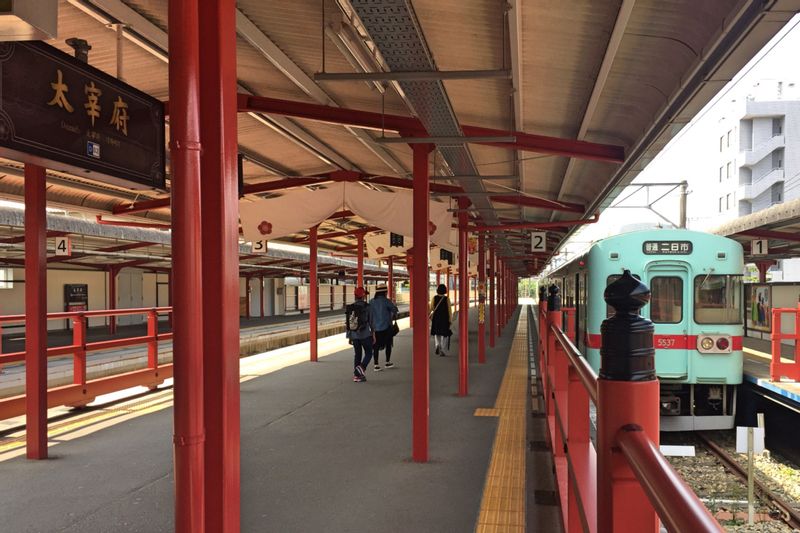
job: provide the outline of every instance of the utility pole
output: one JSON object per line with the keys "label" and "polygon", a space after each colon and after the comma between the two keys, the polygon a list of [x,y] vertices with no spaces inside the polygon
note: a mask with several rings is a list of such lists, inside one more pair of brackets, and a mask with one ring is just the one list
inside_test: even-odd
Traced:
{"label": "utility pole", "polygon": [[685,229],[687,220],[686,221],[687,204],[688,190],[687,192],[688,182],[684,180],[680,184],[680,200],[679,223],[679,228]]}

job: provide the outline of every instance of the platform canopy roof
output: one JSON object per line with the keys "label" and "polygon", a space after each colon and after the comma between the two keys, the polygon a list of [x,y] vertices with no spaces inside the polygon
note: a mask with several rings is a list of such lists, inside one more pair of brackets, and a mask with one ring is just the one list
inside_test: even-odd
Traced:
{"label": "platform canopy roof", "polygon": [[[323,187],[330,181],[360,182],[364,187],[388,190],[410,187],[411,149],[408,144],[388,142],[380,137],[409,136],[403,129],[413,126],[412,134],[439,138],[432,162],[432,196],[456,209],[459,198],[468,201],[472,226],[504,226],[506,230],[489,232],[499,254],[520,275],[538,272],[570,232],[602,210],[668,142],[800,8],[800,0],[741,1],[737,0],[577,0],[568,2],[503,0],[241,0],[237,2],[237,69],[240,95],[239,146],[244,158],[245,198],[278,194],[290,187]],[[124,23],[122,76],[126,82],[162,100],[168,98],[167,0],[59,0],[59,36],[50,44],[68,52],[67,37],[83,38],[92,46],[89,63],[115,76],[117,72],[117,39],[113,23]],[[50,204],[73,211],[162,224],[169,221],[168,191],[131,192],[52,169],[48,174]],[[346,211],[322,226],[319,232],[343,234],[322,242],[327,249],[352,247],[355,231],[367,224]],[[20,200],[22,193],[21,165],[3,160],[0,196]],[[530,254],[530,222],[544,223],[549,236],[547,253]],[[389,72],[373,80],[352,79],[351,74]],[[446,138],[483,137],[483,141],[466,144]],[[286,238],[296,242],[306,239],[303,233]],[[332,80],[339,73],[350,80]]]}
{"label": "platform canopy roof", "polygon": [[[800,254],[800,199],[796,199],[750,214],[739,217],[712,230],[713,233],[734,239],[742,244],[747,262],[766,261],[798,257]],[[755,240],[767,240],[767,247],[756,248],[754,255],[751,244]]]}

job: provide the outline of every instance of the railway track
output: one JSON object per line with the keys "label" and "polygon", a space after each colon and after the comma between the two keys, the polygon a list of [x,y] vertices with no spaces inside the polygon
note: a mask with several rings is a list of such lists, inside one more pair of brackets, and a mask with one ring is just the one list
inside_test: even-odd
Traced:
{"label": "railway track", "polygon": [[[754,482],[756,496],[771,509],[771,516],[779,519],[793,529],[800,529],[800,512],[794,509],[792,505],[755,477]],[[726,469],[746,483],[747,479],[747,472],[732,455],[712,440],[708,435],[701,433],[695,435],[711,453],[716,456]]]}

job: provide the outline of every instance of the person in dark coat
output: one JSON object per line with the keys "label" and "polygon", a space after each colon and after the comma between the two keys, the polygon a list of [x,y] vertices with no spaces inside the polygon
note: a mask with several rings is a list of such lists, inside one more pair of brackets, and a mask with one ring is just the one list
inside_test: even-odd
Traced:
{"label": "person in dark coat", "polygon": [[392,329],[393,321],[397,319],[398,310],[397,306],[387,297],[388,289],[387,285],[381,284],[376,287],[375,296],[369,304],[372,329],[374,333],[375,343],[373,347],[374,359],[374,365],[373,369],[377,372],[382,370],[379,361],[379,355],[381,350],[385,349],[385,368],[389,369],[394,368],[394,363],[391,362],[391,357],[393,345],[393,336]]}
{"label": "person in dark coat", "polygon": [[433,298],[430,304],[431,314],[430,313],[431,326],[431,330],[430,334],[434,337],[435,345],[435,354],[442,356],[446,356],[445,339],[449,339],[452,334],[451,327],[451,311],[450,302],[447,293],[447,288],[444,284],[440,284],[437,288],[436,294]]}

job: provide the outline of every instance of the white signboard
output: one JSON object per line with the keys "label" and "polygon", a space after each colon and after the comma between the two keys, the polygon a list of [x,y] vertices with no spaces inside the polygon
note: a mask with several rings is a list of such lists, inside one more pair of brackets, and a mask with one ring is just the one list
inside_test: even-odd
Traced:
{"label": "white signboard", "polygon": [[[748,427],[736,426],[736,453],[748,453]],[[762,453],[765,449],[765,445],[764,441],[765,435],[765,431],[763,427],[754,427],[753,430],[753,449],[754,453]]]}
{"label": "white signboard", "polygon": [[253,242],[252,245],[251,252],[254,254],[267,253],[268,249],[267,240],[259,240]]}
{"label": "white signboard", "polygon": [[67,237],[55,237],[55,256],[71,256],[71,240]]}
{"label": "white signboard", "polygon": [[546,241],[546,232],[531,232],[531,252],[547,252]]}
{"label": "white signboard", "polygon": [[768,247],[768,239],[756,239],[751,241],[751,256],[761,256],[769,254]]}

